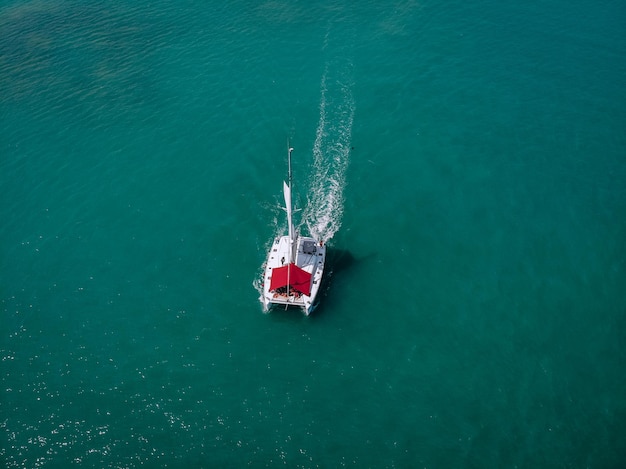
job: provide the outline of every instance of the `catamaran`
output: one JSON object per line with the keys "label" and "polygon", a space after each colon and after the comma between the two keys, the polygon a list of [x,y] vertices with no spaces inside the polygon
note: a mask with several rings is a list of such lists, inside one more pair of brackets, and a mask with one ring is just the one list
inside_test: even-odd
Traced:
{"label": "catamaran", "polygon": [[316,305],[315,301],[319,290],[324,269],[326,254],[326,248],[322,240],[317,240],[311,237],[303,236],[295,230],[292,219],[292,208],[291,191],[292,187],[291,156],[293,148],[288,147],[288,182],[283,182],[283,189],[288,227],[288,235],[275,238],[270,248],[264,271],[262,301],[265,311],[269,311],[272,306],[277,305],[300,307],[307,316],[312,312]]}

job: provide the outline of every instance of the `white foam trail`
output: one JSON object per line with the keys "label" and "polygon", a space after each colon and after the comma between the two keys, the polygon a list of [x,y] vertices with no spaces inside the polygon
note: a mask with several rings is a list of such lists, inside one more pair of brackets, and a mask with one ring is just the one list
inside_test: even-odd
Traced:
{"label": "white foam trail", "polygon": [[[355,107],[352,91],[352,64],[343,62],[338,65],[337,61],[327,63],[321,79],[320,90],[319,120],[312,152],[314,157],[307,198],[307,205],[303,212],[298,230],[305,224],[311,236],[320,241],[328,242],[341,227],[344,205],[343,194],[351,147],[351,139]],[[259,294],[259,301],[263,301],[263,287],[265,264],[262,264],[252,284]],[[269,208],[274,212],[273,226],[277,236],[284,235],[284,227],[278,224],[280,210],[277,205]],[[261,252],[268,252],[274,237],[266,242]],[[325,37],[324,49],[327,47],[328,37]]]}
{"label": "white foam trail", "polygon": [[352,92],[352,76],[351,63],[338,67],[336,77],[331,73],[335,71],[333,65],[327,63],[321,80],[320,115],[312,152],[314,160],[307,205],[302,218],[313,238],[326,242],[331,239],[340,228],[343,215],[345,178],[346,170],[348,166],[351,147],[351,138],[355,108]]}

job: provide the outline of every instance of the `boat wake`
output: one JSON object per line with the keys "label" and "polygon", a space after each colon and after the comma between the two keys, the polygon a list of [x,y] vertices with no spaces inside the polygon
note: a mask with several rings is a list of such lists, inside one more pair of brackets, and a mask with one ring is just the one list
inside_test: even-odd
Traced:
{"label": "boat wake", "polygon": [[355,108],[355,104],[352,92],[353,84],[352,63],[339,64],[335,61],[326,64],[320,87],[321,91],[319,111],[320,115],[312,152],[314,161],[309,184],[309,192],[307,196],[307,205],[303,213],[301,224],[306,224],[310,235],[318,241],[328,242],[340,228],[343,215],[345,178],[350,156],[352,131]]}
{"label": "boat wake", "polygon": [[[346,63],[344,59],[338,59],[327,62],[321,80],[320,89],[319,120],[312,150],[313,158],[312,169],[308,183],[307,202],[297,227],[298,232],[305,225],[311,237],[318,241],[329,242],[340,228],[343,216],[345,179],[351,150],[351,142],[355,105],[352,91],[353,87],[352,63]],[[281,213],[277,206],[271,208],[274,212],[273,225],[276,231],[274,237],[267,242],[265,246],[258,248],[262,252],[268,252],[275,238],[284,234],[284,226],[280,226],[278,220]],[[263,263],[253,285],[259,294],[259,298],[263,303],[263,279],[265,268]]]}

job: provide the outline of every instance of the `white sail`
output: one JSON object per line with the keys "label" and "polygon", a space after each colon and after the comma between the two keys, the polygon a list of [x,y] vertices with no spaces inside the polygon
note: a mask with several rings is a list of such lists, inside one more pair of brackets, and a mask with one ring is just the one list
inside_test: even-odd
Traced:
{"label": "white sail", "polygon": [[[291,190],[288,184],[285,181],[283,189],[287,215],[288,229],[290,244],[293,247],[295,241],[294,236],[294,229],[292,219],[292,211],[291,194]],[[293,249],[290,249],[288,262],[290,263],[293,262]]]}

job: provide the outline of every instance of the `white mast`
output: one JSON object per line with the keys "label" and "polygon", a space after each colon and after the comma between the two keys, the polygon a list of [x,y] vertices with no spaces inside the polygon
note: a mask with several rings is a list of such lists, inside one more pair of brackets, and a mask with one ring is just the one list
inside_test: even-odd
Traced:
{"label": "white mast", "polygon": [[292,212],[291,189],[292,180],[291,165],[291,154],[294,149],[288,146],[288,184],[284,182],[284,194],[287,214],[289,241],[289,246],[287,272],[287,296],[289,299],[290,293],[290,276],[291,264],[295,261],[294,256],[295,239],[294,238],[294,229],[292,219]]}
{"label": "white mast", "polygon": [[284,195],[286,207],[287,215],[288,226],[288,230],[290,245],[288,262],[291,263],[295,260],[293,257],[295,243],[294,228],[292,220],[292,212],[291,189],[292,182],[291,163],[291,155],[293,148],[289,147],[288,152],[288,183],[284,182]]}

